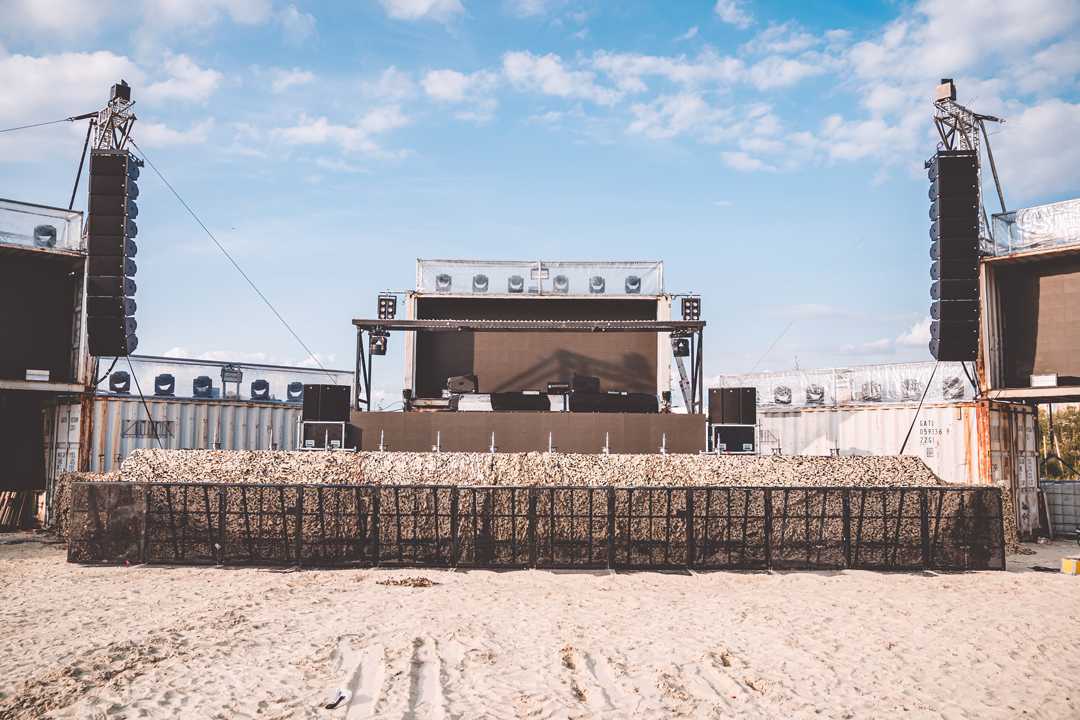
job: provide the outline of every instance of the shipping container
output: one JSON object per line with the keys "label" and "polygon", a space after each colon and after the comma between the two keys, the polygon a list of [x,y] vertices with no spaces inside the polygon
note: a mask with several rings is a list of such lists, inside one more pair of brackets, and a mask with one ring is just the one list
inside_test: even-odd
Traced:
{"label": "shipping container", "polygon": [[1037,524],[1037,473],[1036,414],[1031,406],[987,401],[924,404],[920,410],[917,403],[898,403],[795,408],[783,409],[776,406],[759,406],[758,417],[759,452],[792,455],[898,455],[910,430],[904,454],[920,457],[937,476],[947,483],[976,485],[987,484],[1012,488],[1018,527],[1023,536],[1031,536]]}
{"label": "shipping container", "polygon": [[[141,448],[249,450],[292,450],[296,448],[296,430],[303,406],[295,403],[146,397],[146,408],[138,396],[96,395],[89,404],[92,423],[88,426],[81,422],[85,407],[76,400],[59,404],[46,426],[47,507],[51,508],[52,489],[59,473],[79,470],[81,455],[85,459],[83,469],[93,472],[118,471],[123,460],[134,450]],[[52,521],[47,512],[45,522]],[[89,438],[83,433],[89,427]]]}

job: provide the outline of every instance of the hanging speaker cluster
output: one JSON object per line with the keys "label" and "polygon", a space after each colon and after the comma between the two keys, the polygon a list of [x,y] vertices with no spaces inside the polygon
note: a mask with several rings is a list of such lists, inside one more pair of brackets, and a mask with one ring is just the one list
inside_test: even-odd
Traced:
{"label": "hanging speaker cluster", "polygon": [[135,276],[137,268],[134,258],[138,250],[134,240],[138,230],[135,221],[139,211],[135,201],[139,194],[137,182],[141,162],[125,150],[93,150],[90,157],[87,248],[88,256],[87,296],[87,329],[89,352],[91,356],[127,356],[137,349],[135,310]]}
{"label": "hanging speaker cluster", "polygon": [[979,246],[979,178],[977,154],[973,151],[939,151],[928,164],[930,211],[931,332],[930,351],[935,359],[943,361],[971,361],[976,359],[978,350],[979,291],[978,274]]}

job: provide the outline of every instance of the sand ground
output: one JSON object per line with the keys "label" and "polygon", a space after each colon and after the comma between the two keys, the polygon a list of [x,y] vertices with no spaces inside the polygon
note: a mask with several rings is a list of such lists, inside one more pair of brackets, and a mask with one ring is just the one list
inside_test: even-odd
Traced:
{"label": "sand ground", "polygon": [[[311,570],[75,566],[65,563],[64,546],[27,542],[34,536],[0,536],[0,718],[394,718],[888,718],[1080,718],[1080,578],[1030,571],[1031,564],[1056,565],[1059,557],[1079,549],[1066,543],[1038,547],[1038,554],[1010,557],[1008,572],[885,574],[864,571],[696,574],[521,571]],[[347,689],[351,698],[333,711],[319,703],[334,688]],[[408,576],[428,577],[431,587],[403,587],[378,583]]]}

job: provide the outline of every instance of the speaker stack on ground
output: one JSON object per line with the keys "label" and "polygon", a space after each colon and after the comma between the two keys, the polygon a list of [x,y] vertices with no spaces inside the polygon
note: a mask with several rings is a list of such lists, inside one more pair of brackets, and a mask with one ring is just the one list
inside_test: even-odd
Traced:
{"label": "speaker stack on ground", "polygon": [[720,453],[754,453],[756,449],[756,389],[752,387],[741,387],[737,388],[709,388],[709,409],[708,416],[710,432],[710,450]]}
{"label": "speaker stack on ground", "polygon": [[302,402],[301,431],[298,446],[302,450],[329,449],[344,449],[346,444],[346,428],[349,420],[350,404],[350,387],[345,385],[307,384],[303,386]]}

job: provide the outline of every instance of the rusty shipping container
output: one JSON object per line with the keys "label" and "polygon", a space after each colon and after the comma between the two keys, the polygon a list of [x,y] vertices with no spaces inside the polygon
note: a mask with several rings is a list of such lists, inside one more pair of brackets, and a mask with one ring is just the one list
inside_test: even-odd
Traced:
{"label": "rusty shipping container", "polygon": [[981,400],[963,402],[925,404],[915,417],[918,403],[900,403],[791,408],[761,407],[758,412],[759,452],[792,455],[886,455],[899,453],[910,427],[911,433],[903,454],[919,456],[944,482],[955,484],[988,484],[1011,489],[1018,527],[1022,536],[1030,536],[1037,523],[1037,473],[1036,414],[1031,406]]}

